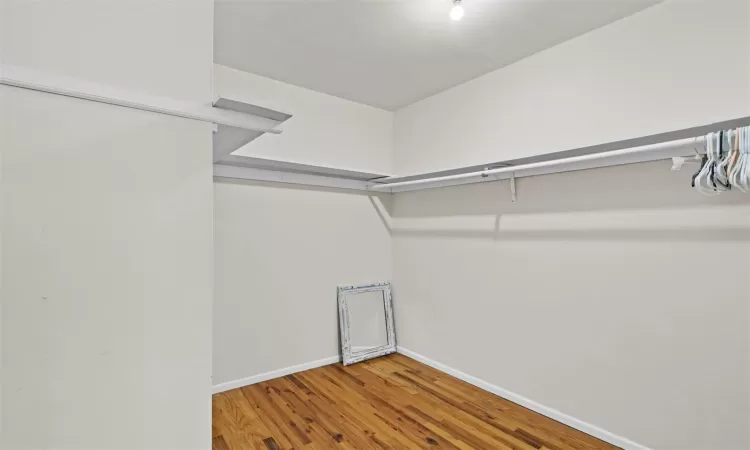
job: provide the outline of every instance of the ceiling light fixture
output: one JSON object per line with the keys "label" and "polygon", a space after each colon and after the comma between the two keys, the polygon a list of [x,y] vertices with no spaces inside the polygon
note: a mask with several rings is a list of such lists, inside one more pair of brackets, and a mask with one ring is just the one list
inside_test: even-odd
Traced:
{"label": "ceiling light fixture", "polygon": [[451,19],[456,20],[460,20],[464,15],[464,10],[461,4],[461,0],[454,0],[452,9],[450,15]]}

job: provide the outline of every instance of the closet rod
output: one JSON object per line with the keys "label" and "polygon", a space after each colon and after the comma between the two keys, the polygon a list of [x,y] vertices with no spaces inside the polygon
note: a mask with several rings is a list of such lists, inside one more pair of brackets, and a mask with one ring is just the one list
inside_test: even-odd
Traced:
{"label": "closet rod", "polygon": [[[388,191],[395,188],[412,187],[419,189],[419,185],[432,184],[440,184],[432,187],[440,187],[458,184],[464,184],[466,179],[475,178],[487,178],[486,181],[496,181],[488,177],[493,175],[506,174],[511,174],[516,177],[524,177],[525,173],[539,169],[576,164],[605,159],[613,159],[637,155],[644,155],[663,152],[663,154],[647,160],[667,159],[678,156],[693,155],[697,152],[703,154],[704,150],[705,136],[697,137],[630,148],[539,162],[499,168],[454,175],[388,183],[388,179],[379,179],[376,184],[368,188],[373,191]],[[634,161],[623,158],[622,165],[640,161]]]}

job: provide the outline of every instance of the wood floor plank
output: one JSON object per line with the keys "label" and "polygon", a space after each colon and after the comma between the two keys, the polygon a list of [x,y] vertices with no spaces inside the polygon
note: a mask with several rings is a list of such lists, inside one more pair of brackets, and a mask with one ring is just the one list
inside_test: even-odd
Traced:
{"label": "wood floor plank", "polygon": [[255,447],[245,434],[245,430],[254,426],[250,419],[230,398],[227,392],[218,394],[213,397],[213,411],[214,423],[217,429],[230,450],[254,450]]}
{"label": "wood floor plank", "polygon": [[294,410],[281,396],[281,390],[273,384],[275,380],[272,380],[257,384],[265,391],[265,398],[271,406],[276,417],[284,421],[285,426],[287,427],[288,435],[294,443],[301,447],[306,446],[312,442],[306,430],[303,418],[298,416]]}
{"label": "wood floor plank", "polygon": [[510,417],[522,428],[526,429],[535,435],[540,435],[549,441],[549,450],[558,450],[558,445],[562,445],[562,448],[572,448],[584,450],[594,450],[602,448],[611,449],[615,447],[551,419],[538,421],[538,417],[544,417],[537,414],[529,414],[529,410],[517,404],[503,398],[494,395],[490,395],[485,391],[468,383],[459,382],[453,377],[400,354],[394,354],[392,359],[396,364],[436,377],[436,386],[459,389],[468,394],[474,401],[478,401],[487,411],[502,412],[502,416]]}
{"label": "wood floor plank", "polygon": [[264,439],[272,435],[272,432],[264,424],[260,418],[258,413],[243,395],[241,390],[233,390],[224,393],[227,404],[231,405],[236,416],[241,416],[241,418],[235,421],[231,435],[239,435],[243,437],[245,442],[249,444],[250,448],[260,449],[264,449]]}
{"label": "wood floor plank", "polygon": [[319,442],[328,444],[326,448],[333,448],[350,450],[356,448],[350,440],[351,435],[357,433],[352,431],[346,419],[339,417],[338,413],[334,410],[333,404],[325,402],[319,397],[303,383],[301,377],[296,377],[296,383],[290,383],[291,389],[298,402],[301,399],[315,423],[327,436]]}
{"label": "wood floor plank", "polygon": [[214,450],[322,450],[326,449],[347,450],[419,449],[450,450],[616,450],[613,446],[402,355],[394,354],[350,366],[336,364],[302,372],[215,395],[213,401],[212,437]]}
{"label": "wood floor plank", "polygon": [[267,449],[270,450],[281,450],[281,448],[275,440],[271,437],[264,439],[264,443]]}
{"label": "wood floor plank", "polygon": [[310,399],[312,404],[320,412],[328,416],[329,420],[334,422],[341,427],[341,437],[337,440],[351,444],[354,448],[379,449],[379,444],[369,438],[374,433],[371,426],[364,425],[356,416],[356,409],[331,391],[328,377],[319,372],[310,371],[300,378],[317,393],[321,394],[321,398],[316,396]]}
{"label": "wood floor plank", "polygon": [[379,385],[382,380],[378,377],[365,369],[354,366],[343,369],[362,382],[353,386],[367,403],[369,412],[391,429],[388,433],[390,435],[394,433],[396,438],[402,437],[406,439],[397,439],[408,448],[418,448],[427,445],[431,448],[441,448],[455,449],[450,443],[442,442],[439,436],[433,433],[425,433],[426,429],[415,426],[415,421],[404,420],[404,413],[396,408],[404,408],[403,404],[397,400],[397,392],[387,392],[382,390]]}
{"label": "wood floor plank", "polygon": [[277,417],[275,410],[269,401],[265,397],[265,390],[259,385],[253,385],[240,388],[241,393],[252,407],[254,407],[261,422],[269,431],[268,435],[264,440],[264,445],[268,446],[267,438],[272,438],[275,443],[285,449],[294,448],[295,444],[293,440],[289,437],[290,432],[283,417]]}
{"label": "wood floor plank", "polygon": [[488,422],[479,417],[464,405],[445,404],[437,399],[426,396],[420,399],[419,409],[415,406],[411,409],[417,412],[430,411],[430,415],[434,416],[438,421],[432,420],[435,424],[440,424],[453,435],[458,437],[453,430],[454,425],[463,430],[470,430],[473,435],[491,440],[504,448],[509,448],[515,450],[534,450],[525,443],[514,436],[511,429],[500,426],[495,422]]}
{"label": "wood floor plank", "polygon": [[410,377],[408,373],[398,373],[394,375],[410,381],[425,394],[421,399],[424,404],[443,416],[444,420],[451,423],[458,421],[461,428],[470,427],[474,429],[476,434],[483,434],[490,437],[506,446],[515,450],[533,450],[533,448],[513,435],[513,429],[497,421],[495,417],[491,416],[481,409],[470,403],[453,398],[434,385],[429,385],[414,377]]}
{"label": "wood floor plank", "polygon": [[212,442],[212,450],[230,450],[227,444],[222,435],[218,435],[213,437]]}
{"label": "wood floor plank", "polygon": [[279,395],[287,404],[291,410],[292,414],[299,418],[299,423],[303,424],[304,429],[311,439],[312,444],[325,444],[325,447],[329,447],[337,443],[336,439],[338,432],[326,428],[324,424],[317,420],[318,415],[302,397],[308,398],[304,392],[299,392],[297,387],[291,382],[285,378],[271,380],[274,386],[279,389]]}
{"label": "wood floor plank", "polygon": [[410,406],[407,408],[428,422],[444,430],[456,439],[461,441],[473,448],[495,448],[505,450],[515,450],[509,446],[502,442],[494,442],[486,436],[446,420],[434,417],[414,406]]}
{"label": "wood floor plank", "polygon": [[383,418],[395,426],[395,429],[402,433],[419,446],[428,445],[432,448],[443,448],[455,450],[456,447],[436,433],[421,424],[417,418],[411,416],[405,412],[405,408],[410,404],[412,399],[410,394],[390,384],[377,373],[355,365],[347,369],[366,382],[362,389],[363,394]]}
{"label": "wood floor plank", "polygon": [[326,366],[321,372],[326,380],[332,383],[347,387],[349,389],[333,389],[329,385],[329,393],[339,399],[339,405],[348,405],[348,412],[350,419],[363,429],[371,440],[380,448],[393,448],[397,449],[412,448],[411,444],[401,433],[393,433],[389,425],[385,423],[365,397],[363,397],[355,388],[364,386],[364,382],[354,377],[339,367]]}
{"label": "wood floor plank", "polygon": [[371,361],[367,361],[362,364],[356,365],[354,366],[361,366],[362,368],[378,375],[388,387],[406,391],[410,394],[416,394],[417,390],[409,383],[404,382],[397,378],[393,377],[393,373],[397,372],[399,366],[395,366],[395,369],[385,364],[376,364]]}

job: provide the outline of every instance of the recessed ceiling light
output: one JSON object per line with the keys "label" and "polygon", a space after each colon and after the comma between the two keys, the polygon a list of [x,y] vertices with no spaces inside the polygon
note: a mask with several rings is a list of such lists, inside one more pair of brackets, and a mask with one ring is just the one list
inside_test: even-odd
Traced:
{"label": "recessed ceiling light", "polygon": [[459,20],[464,16],[464,12],[463,8],[461,4],[461,0],[454,0],[453,5],[453,7],[450,14],[451,19],[455,20]]}

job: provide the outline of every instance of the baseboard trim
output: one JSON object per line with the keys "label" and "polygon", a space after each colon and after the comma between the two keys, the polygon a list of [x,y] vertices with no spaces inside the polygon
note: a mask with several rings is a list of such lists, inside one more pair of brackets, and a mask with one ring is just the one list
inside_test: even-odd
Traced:
{"label": "baseboard trim", "polygon": [[232,381],[227,382],[212,386],[212,393],[215,394],[242,387],[281,377],[303,371],[336,363],[341,361],[341,356],[338,355],[326,358],[301,364],[271,371]]}
{"label": "baseboard trim", "polygon": [[[626,450],[652,450],[647,447],[588,423],[536,402],[521,395],[505,389],[436,361],[398,345],[397,352],[482,389],[504,398],[552,419]],[[303,371],[336,363],[341,361],[341,355],[331,357],[271,371],[232,381],[212,386],[212,390],[214,394],[258,383]]]}
{"label": "baseboard trim", "polygon": [[647,447],[583,421],[575,418],[549,407],[536,402],[523,396],[507,390],[438,362],[403,347],[399,346],[397,352],[414,359],[422,363],[462,380],[475,386],[511,401],[545,416],[609,443],[625,450],[652,450]]}

